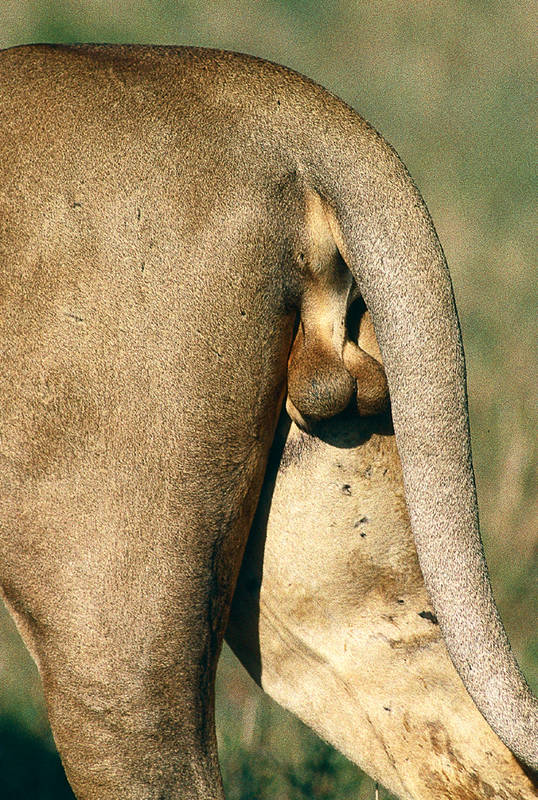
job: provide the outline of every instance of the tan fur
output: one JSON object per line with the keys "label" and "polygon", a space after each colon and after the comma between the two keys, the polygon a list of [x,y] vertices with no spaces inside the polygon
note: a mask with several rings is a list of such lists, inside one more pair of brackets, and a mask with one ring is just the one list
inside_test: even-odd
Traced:
{"label": "tan fur", "polygon": [[[389,418],[357,419],[348,416],[329,421],[316,429],[317,436],[309,436],[282,417],[275,444],[274,474],[265,482],[234,597],[227,639],[247,669],[269,695],[300,718],[402,800],[476,800],[481,797],[502,800],[529,800],[538,796],[538,786],[489,727],[470,698],[450,660],[420,571],[405,504],[400,463]],[[363,318],[359,344],[373,355],[378,354],[367,313]]]}
{"label": "tan fur", "polygon": [[353,291],[351,276],[336,246],[329,214],[318,194],[309,190],[306,196],[306,221],[312,237],[312,243],[307,254],[301,254],[301,261],[307,280],[301,300],[300,321],[288,363],[288,388],[287,411],[301,428],[309,428],[309,422],[331,417],[345,409],[355,394],[355,407],[361,415],[377,414],[387,408],[389,392],[385,374],[380,362],[369,355],[348,338],[346,327],[346,316]]}
{"label": "tan fur", "polygon": [[289,356],[287,381],[288,397],[288,409],[299,424],[308,424],[308,420],[317,420],[329,417],[344,410],[349,403],[355,388],[355,380],[343,363],[343,351],[346,339],[346,328],[345,323],[349,297],[352,289],[352,278],[336,247],[323,205],[317,193],[308,190],[306,197],[306,221],[311,237],[308,250],[300,255],[306,280],[301,302],[299,327]]}
{"label": "tan fur", "polygon": [[[0,582],[6,602],[40,667],[52,728],[70,781],[81,800],[222,799],[213,716],[214,675],[236,579],[261,488],[288,378],[290,410],[308,427],[347,406],[367,413],[385,405],[388,387],[411,527],[425,581],[451,656],[465,684],[492,727],[527,764],[537,766],[537,705],[517,668],[492,598],[480,541],[468,427],[463,353],[449,274],[429,214],[402,164],[384,140],[350,108],[311,82],[279,66],[235,54],[189,48],[33,46],[0,53],[0,423]],[[371,313],[384,365],[361,354],[347,328],[350,302],[360,295]],[[361,599],[361,572],[349,597]],[[312,615],[307,596],[302,615]],[[395,582],[388,571],[385,591]]]}

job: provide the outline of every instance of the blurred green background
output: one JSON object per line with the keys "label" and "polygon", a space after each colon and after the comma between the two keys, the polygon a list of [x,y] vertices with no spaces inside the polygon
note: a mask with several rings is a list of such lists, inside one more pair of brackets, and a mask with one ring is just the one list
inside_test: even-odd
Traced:
{"label": "blurred green background", "polygon": [[[283,63],[305,73],[345,99],[380,130],[401,154],[427,201],[451,267],[462,324],[468,364],[471,419],[483,533],[495,594],[516,654],[535,692],[538,687],[538,645],[536,637],[538,544],[536,363],[536,280],[533,268],[533,109],[535,5],[529,1],[397,0],[358,2],[347,0],[204,0],[117,2],[101,0],[4,0],[0,5],[0,48],[27,42],[105,41],[203,45],[245,51]],[[278,800],[374,798],[373,783],[295,720],[264,697],[226,649],[219,668],[218,693],[219,747],[229,800]],[[36,671],[4,611],[0,617],[0,797],[8,799],[70,797],[47,725]]]}

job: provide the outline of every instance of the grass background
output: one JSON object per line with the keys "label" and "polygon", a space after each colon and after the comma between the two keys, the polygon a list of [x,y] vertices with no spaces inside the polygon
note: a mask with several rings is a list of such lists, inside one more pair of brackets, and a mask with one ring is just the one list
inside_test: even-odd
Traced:
{"label": "grass background", "polygon": [[[4,0],[0,5],[0,48],[26,42],[116,41],[206,45],[245,51],[286,64],[310,76],[349,102],[377,127],[397,149],[419,185],[435,221],[453,276],[468,360],[471,424],[484,540],[495,594],[516,654],[535,692],[538,687],[538,643],[536,639],[538,552],[536,357],[536,277],[533,268],[533,86],[535,7],[531,0],[396,0],[357,2],[350,0],[200,0],[127,2],[123,0]],[[229,800],[373,798],[373,784],[344,759],[262,695],[226,650],[219,666],[218,719],[221,760]],[[37,673],[4,611],[0,615],[0,795],[8,800],[70,797],[45,718]]]}

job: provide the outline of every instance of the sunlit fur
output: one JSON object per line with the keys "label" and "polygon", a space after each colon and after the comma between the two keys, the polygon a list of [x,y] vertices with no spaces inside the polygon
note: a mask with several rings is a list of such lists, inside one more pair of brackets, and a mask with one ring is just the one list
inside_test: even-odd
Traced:
{"label": "sunlit fur", "polygon": [[[1,366],[0,579],[5,599],[40,669],[54,735],[70,781],[80,799],[222,798],[213,716],[214,674],[238,571],[258,499],[284,394],[290,356],[290,401],[306,427],[318,424],[349,401],[357,413],[383,407],[388,388],[412,531],[426,585],[451,658],[480,710],[508,746],[526,762],[538,766],[536,704],[516,666],[492,599],[480,542],[468,427],[463,353],[449,275],[433,226],[419,194],[393,149],[351,109],[315,84],[283,68],[245,56],[187,48],[33,46],[0,54],[0,230]],[[346,311],[355,295],[360,295],[371,313],[387,376],[360,352],[347,333]]]}
{"label": "sunlit fur", "polygon": [[[452,664],[420,571],[405,503],[400,461],[388,416],[360,418],[346,414],[315,427],[313,435],[302,432],[283,414],[234,596],[227,638],[248,671],[272,698],[293,712],[401,800],[472,800],[485,797],[500,800],[530,800],[537,796],[536,784],[481,716]],[[367,313],[362,317],[359,344],[379,359]]]}

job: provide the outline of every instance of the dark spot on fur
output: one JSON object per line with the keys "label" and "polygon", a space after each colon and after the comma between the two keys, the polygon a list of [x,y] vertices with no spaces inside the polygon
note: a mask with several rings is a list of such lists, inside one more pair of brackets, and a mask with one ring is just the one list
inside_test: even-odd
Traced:
{"label": "dark spot on fur", "polygon": [[[368,524],[370,520],[367,516],[364,516],[354,522],[354,528],[357,528],[363,525]],[[360,533],[361,538],[366,538],[367,533],[363,531],[363,532]]]}
{"label": "dark spot on fur", "polygon": [[412,635],[405,639],[389,639],[389,645],[393,650],[404,652],[411,654],[427,649],[434,643],[439,641],[440,635],[436,629],[430,629],[429,634],[417,635]]}
{"label": "dark spot on fur", "polygon": [[77,322],[83,322],[84,320],[83,318],[78,315],[69,312],[65,312],[65,316],[69,317]]}
{"label": "dark spot on fur", "polygon": [[344,484],[342,487],[342,492],[347,495],[351,495],[351,486],[348,484]]}
{"label": "dark spot on fur", "polygon": [[80,208],[82,207],[82,203],[77,201],[75,201],[72,203],[72,207],[75,208]]}
{"label": "dark spot on fur", "polygon": [[140,221],[141,217],[141,209],[139,208],[137,208],[137,220]]}
{"label": "dark spot on fur", "polygon": [[404,604],[404,599],[400,598],[399,597],[397,601],[398,603],[399,604]]}
{"label": "dark spot on fur", "polygon": [[[440,724],[433,722],[428,722],[427,726],[429,734],[429,738],[433,749],[436,754],[439,755],[444,752],[445,748],[441,740],[441,735],[444,730]],[[445,739],[446,737],[446,730],[445,732]]]}
{"label": "dark spot on fur", "polygon": [[429,611],[423,611],[418,613],[418,614],[421,618],[426,619],[432,622],[433,624],[438,625],[438,620],[436,616],[436,615]]}
{"label": "dark spot on fur", "polygon": [[385,707],[385,706],[383,707],[385,711],[390,712],[391,710],[391,708],[389,707]]}

